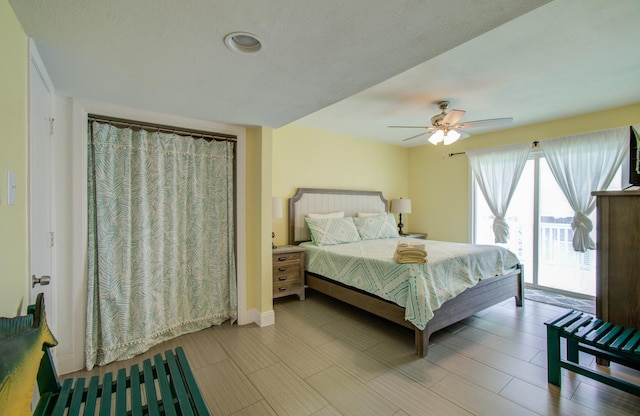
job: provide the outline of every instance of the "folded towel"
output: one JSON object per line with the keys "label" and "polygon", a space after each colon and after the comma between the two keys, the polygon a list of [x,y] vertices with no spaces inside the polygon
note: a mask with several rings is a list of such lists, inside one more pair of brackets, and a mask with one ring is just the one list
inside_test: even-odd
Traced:
{"label": "folded towel", "polygon": [[427,257],[427,253],[425,249],[425,245],[420,243],[415,243],[407,241],[399,241],[396,250],[394,254],[394,258],[397,263],[403,263],[422,264],[427,262],[426,257]]}
{"label": "folded towel", "polygon": [[397,253],[394,253],[394,259],[397,263],[406,264],[422,264],[427,263],[427,261],[426,257],[422,256],[407,256],[401,255]]}
{"label": "folded towel", "polygon": [[423,256],[427,256],[427,253],[425,249],[425,245],[421,243],[417,243],[405,241],[399,241],[396,248],[396,253],[401,254],[416,255]]}
{"label": "folded towel", "polygon": [[419,254],[425,256],[427,255],[427,251],[423,248],[413,247],[399,247],[396,249],[396,253],[401,254],[407,253],[410,254]]}

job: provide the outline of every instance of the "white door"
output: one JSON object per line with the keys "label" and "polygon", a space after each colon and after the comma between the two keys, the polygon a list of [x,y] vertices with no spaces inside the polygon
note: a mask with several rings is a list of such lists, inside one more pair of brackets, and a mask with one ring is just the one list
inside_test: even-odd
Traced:
{"label": "white door", "polygon": [[57,287],[54,262],[55,238],[53,223],[52,160],[52,99],[53,95],[47,77],[32,59],[30,66],[30,129],[29,145],[30,151],[30,271],[29,284],[31,288],[31,300],[33,304],[38,293],[44,293],[47,322],[54,335],[57,333]]}

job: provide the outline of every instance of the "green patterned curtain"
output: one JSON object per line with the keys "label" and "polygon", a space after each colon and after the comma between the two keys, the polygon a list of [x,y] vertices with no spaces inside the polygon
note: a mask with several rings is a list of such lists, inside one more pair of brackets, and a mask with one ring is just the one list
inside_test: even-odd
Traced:
{"label": "green patterned curtain", "polygon": [[88,298],[85,354],[87,368],[132,357],[165,340],[230,320],[235,321],[237,314],[234,213],[234,141],[207,141],[187,136],[116,127],[110,124],[90,120],[88,154]]}

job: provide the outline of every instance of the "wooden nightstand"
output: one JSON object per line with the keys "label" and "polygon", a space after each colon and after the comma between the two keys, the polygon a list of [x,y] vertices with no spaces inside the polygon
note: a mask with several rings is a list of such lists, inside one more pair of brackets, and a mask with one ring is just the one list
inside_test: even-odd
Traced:
{"label": "wooden nightstand", "polygon": [[424,239],[426,240],[428,236],[428,233],[408,233],[403,235],[402,235],[399,237],[414,238],[420,239]]}
{"label": "wooden nightstand", "polygon": [[273,268],[273,299],[289,295],[298,295],[300,300],[305,300],[304,275],[304,248],[296,246],[282,246],[272,250],[273,258],[272,262]]}

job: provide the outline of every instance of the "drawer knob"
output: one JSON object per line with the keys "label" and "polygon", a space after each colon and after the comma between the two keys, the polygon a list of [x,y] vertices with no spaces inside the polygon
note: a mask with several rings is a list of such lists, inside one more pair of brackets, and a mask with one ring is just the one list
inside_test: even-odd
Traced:
{"label": "drawer knob", "polygon": [[279,257],[278,259],[279,261],[283,261],[287,260],[287,257]]}
{"label": "drawer knob", "polygon": [[287,269],[287,267],[281,267],[277,270],[282,271],[288,270]]}
{"label": "drawer knob", "polygon": [[281,282],[282,281],[287,280],[288,277],[286,276],[282,276],[278,278]]}
{"label": "drawer knob", "polygon": [[281,287],[280,286],[279,291],[286,291],[287,289],[287,287]]}

